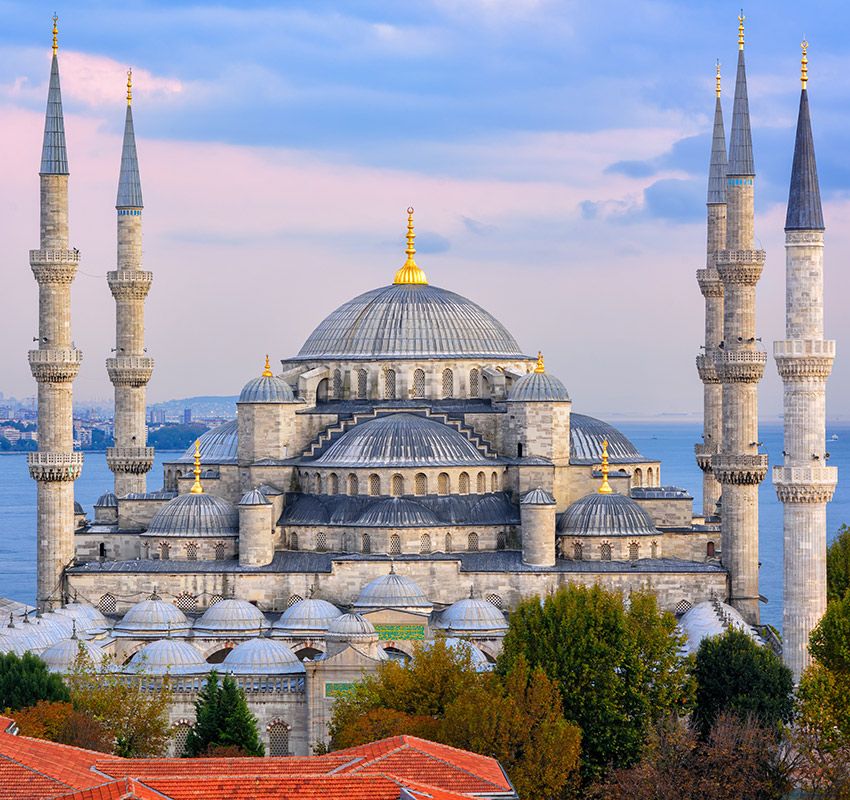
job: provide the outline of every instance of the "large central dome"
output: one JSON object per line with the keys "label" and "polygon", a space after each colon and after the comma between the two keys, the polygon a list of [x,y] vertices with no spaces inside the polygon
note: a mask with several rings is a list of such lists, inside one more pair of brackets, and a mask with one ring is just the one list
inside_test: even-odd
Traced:
{"label": "large central dome", "polygon": [[504,326],[480,306],[455,293],[427,284],[393,284],[364,293],[337,308],[316,328],[303,345],[295,360],[426,359],[444,358],[461,359],[485,358],[508,359],[525,359],[516,341]]}

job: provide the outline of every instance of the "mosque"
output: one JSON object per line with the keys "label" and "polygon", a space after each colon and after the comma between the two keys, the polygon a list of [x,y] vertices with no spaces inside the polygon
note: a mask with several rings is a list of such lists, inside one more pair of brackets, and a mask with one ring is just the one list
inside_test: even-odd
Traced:
{"label": "mosque", "polygon": [[[497,657],[509,614],[520,600],[570,583],[655,592],[662,607],[678,615],[693,641],[734,624],[779,649],[777,636],[758,623],[758,489],[767,472],[767,457],[759,453],[756,387],[767,361],[755,333],[755,288],[765,257],[754,245],[753,168],[741,18],[734,110],[728,159],[718,80],[709,182],[707,262],[697,275],[706,303],[706,343],[696,363],[705,388],[705,434],[695,453],[705,475],[703,507],[696,513],[689,492],[663,483],[662,465],[607,422],[573,410],[567,386],[515,340],[505,325],[471,300],[432,284],[416,259],[413,209],[408,208],[405,259],[387,286],[369,288],[327,315],[293,355],[273,367],[268,356],[238,395],[237,419],[208,432],[181,456],[164,464],[161,489],[147,489],[154,450],[146,446],[145,393],[154,365],[144,346],[144,303],[154,275],[142,265],[143,201],[133,122],[130,75],[117,201],[117,265],[106,277],[116,303],[116,341],[106,367],[115,391],[115,445],[106,453],[115,484],[97,500],[90,520],[73,496],[83,457],[72,449],[71,385],[83,357],[71,342],[70,289],[81,254],[69,245],[67,194],[68,174],[55,29],[41,169],[41,244],[29,257],[39,289],[39,346],[28,355],[38,386],[40,449],[28,462],[38,488],[38,617],[14,607],[0,648],[41,651],[54,669],[66,669],[80,642],[124,671],[176,675],[175,738],[191,721],[193,694],[216,663],[243,682],[272,754],[305,752],[324,737],[333,697],[388,658],[409,659],[414,642],[444,637],[487,670]],[[825,462],[822,403],[835,343],[822,341],[822,220],[808,110],[804,50],[804,78],[789,208],[789,334],[775,352],[786,391],[786,464],[773,476],[786,510],[786,656],[800,674],[808,632],[819,616],[826,507],[838,476]]]}

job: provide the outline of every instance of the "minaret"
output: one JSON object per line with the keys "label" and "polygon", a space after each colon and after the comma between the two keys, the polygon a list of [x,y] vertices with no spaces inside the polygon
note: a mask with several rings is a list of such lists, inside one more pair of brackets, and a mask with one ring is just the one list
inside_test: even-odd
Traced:
{"label": "minaret", "polygon": [[758,489],[767,472],[767,455],[759,453],[757,387],[764,373],[766,353],[757,349],[755,289],[764,265],[765,252],[754,248],[754,169],[748,105],[744,51],[744,18],[742,14],[739,18],[739,51],[726,183],[727,220],[725,249],[716,254],[716,264],[723,287],[723,338],[716,352],[716,371],[722,387],[722,440],[720,453],[712,457],[712,470],[722,489],[722,560],[729,573],[729,601],[752,625],[759,624],[758,557]]}
{"label": "minaret", "polygon": [[786,340],[774,342],[774,357],[784,385],[784,464],[773,468],[773,482],[784,510],[784,577],[783,658],[797,680],[809,662],[808,636],[826,610],[826,504],[832,497],[837,481],[837,468],[826,466],[825,439],[825,388],[835,355],[835,340],[823,340],[823,252],[824,228],[807,96],[807,42],[803,42],[801,79],[802,87],[785,228],[786,238]]}
{"label": "minaret", "polygon": [[720,486],[711,469],[711,457],[718,452],[722,438],[722,392],[715,365],[715,354],[723,335],[723,285],[716,267],[716,253],[726,247],[726,174],[727,164],[725,134],[721,102],[721,81],[719,61],[716,68],[716,99],[707,198],[707,252],[705,268],[697,270],[697,280],[705,300],[705,337],[704,352],[696,357],[697,369],[704,388],[704,419],[703,442],[695,446],[697,463],[703,472],[703,517],[708,518],[715,517],[717,504],[720,496]]}
{"label": "minaret", "polygon": [[53,17],[53,51],[40,173],[40,249],[30,251],[30,264],[39,288],[39,326],[38,349],[29,351],[28,358],[32,373],[38,384],[38,451],[28,455],[29,474],[37,483],[37,606],[44,611],[59,605],[63,602],[63,571],[74,558],[74,482],[81,473],[83,458],[81,453],[73,451],[72,383],[78,372],[83,355],[72,343],[70,288],[79,264],[79,251],[68,247],[68,171],[57,52],[57,19]]}
{"label": "minaret", "polygon": [[127,91],[127,104],[117,200],[117,270],[107,273],[107,281],[116,302],[116,335],[115,356],[106,360],[106,368],[114,388],[114,447],[107,449],[107,462],[114,475],[115,494],[119,497],[146,490],[146,473],[152,468],[154,453],[153,448],[146,447],[146,387],[153,370],[153,359],[145,356],[144,337],[144,302],[152,282],[152,272],[142,271],[142,197],[132,115],[132,73],[128,70]]}

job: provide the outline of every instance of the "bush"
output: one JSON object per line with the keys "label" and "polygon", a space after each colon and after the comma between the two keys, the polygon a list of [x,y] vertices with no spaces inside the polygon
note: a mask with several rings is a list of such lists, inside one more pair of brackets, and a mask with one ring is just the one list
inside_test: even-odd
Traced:
{"label": "bush", "polygon": [[35,655],[28,652],[21,656],[10,653],[0,655],[0,707],[14,711],[26,707],[32,706],[42,700],[66,702],[70,700],[69,692],[60,676],[49,672],[45,663]]}

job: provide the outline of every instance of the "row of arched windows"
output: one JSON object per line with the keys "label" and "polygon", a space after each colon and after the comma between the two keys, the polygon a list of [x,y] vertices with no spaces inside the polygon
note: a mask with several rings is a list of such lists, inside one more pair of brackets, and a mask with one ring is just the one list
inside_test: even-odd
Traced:
{"label": "row of arched windows", "polygon": [[[352,372],[352,394],[357,399],[366,400],[369,396],[369,375],[367,369],[359,368]],[[397,373],[395,369],[387,368],[382,370],[380,392],[384,399],[397,399],[398,389]],[[440,396],[445,399],[456,397],[456,384],[454,371],[450,368],[444,368],[440,377]],[[411,396],[417,399],[426,397],[426,375],[424,369],[417,368],[413,371]],[[482,385],[481,372],[477,367],[469,370],[466,396],[470,398],[480,398]],[[331,384],[334,399],[343,399],[344,383],[342,370],[336,369],[333,373]]]}
{"label": "row of arched windows", "polygon": [[[185,546],[186,561],[198,561],[198,544],[195,542],[188,542]],[[158,552],[160,560],[168,560],[171,558],[172,544],[162,540],[158,545]],[[226,559],[226,548],[224,542],[216,542],[214,546],[214,560],[221,561]],[[150,545],[146,542],[144,546],[146,559],[150,554]]]}
{"label": "row of arched windows", "polygon": [[[335,495],[340,493],[340,478],[336,473],[332,473],[323,480],[322,474],[316,473],[312,476],[304,475],[304,490],[319,494],[325,493]],[[404,475],[398,473],[391,476],[389,484],[389,494],[393,496],[402,496],[409,491]],[[429,494],[429,481],[426,473],[416,473],[413,479],[413,493],[419,497]],[[382,493],[382,480],[380,475],[373,473],[368,476],[368,495],[379,497]],[[446,495],[451,493],[451,476],[444,472],[437,476],[437,494]],[[457,489],[459,494],[469,494],[472,490],[472,476],[466,472],[460,472]],[[475,475],[475,493],[482,494],[488,492],[488,478],[485,472],[481,471]],[[353,473],[347,476],[345,484],[347,494],[354,495],[359,494],[359,480],[357,475]],[[496,492],[500,490],[499,474],[493,470],[489,479],[489,492]]]}
{"label": "row of arched windows", "polygon": [[[628,560],[635,561],[640,558],[640,543],[636,541],[631,541],[628,546]],[[612,560],[612,548],[611,544],[607,542],[603,542],[599,547],[600,559],[604,561],[608,561]],[[585,548],[582,542],[577,541],[573,543],[573,559],[579,561],[584,559],[585,553]],[[651,558],[657,558],[657,541],[652,541],[650,548],[651,554]]]}
{"label": "row of arched windows", "polygon": [[645,477],[642,468],[638,467],[634,469],[632,477],[632,484],[637,487],[651,487],[660,485],[660,468],[656,470],[651,467],[647,467]]}
{"label": "row of arched windows", "polygon": [[[420,535],[419,553],[426,554],[433,552],[434,544],[431,534],[424,533]],[[399,534],[391,534],[389,538],[388,551],[390,555],[400,555],[402,551],[402,542]],[[372,551],[372,535],[368,533],[361,533],[360,538],[360,552],[369,555]],[[466,551],[479,551],[479,535],[475,532],[469,532],[466,538]],[[326,551],[328,546],[326,532],[319,532],[316,536],[316,551]],[[451,533],[446,533],[443,540],[443,547],[445,552],[453,552],[455,544]],[[290,533],[290,549],[297,549],[297,534]],[[504,549],[505,537],[503,533],[498,536],[499,549]],[[342,547],[347,550],[345,540]],[[350,538],[347,544],[351,544]]]}

